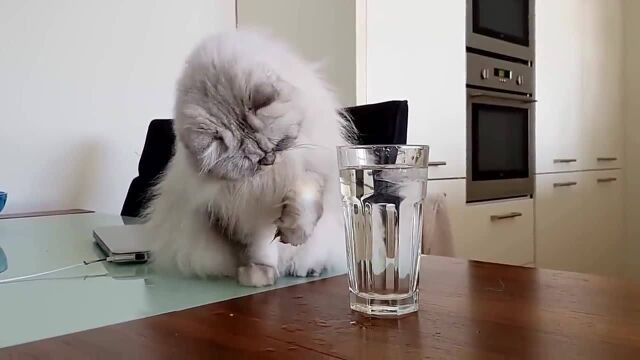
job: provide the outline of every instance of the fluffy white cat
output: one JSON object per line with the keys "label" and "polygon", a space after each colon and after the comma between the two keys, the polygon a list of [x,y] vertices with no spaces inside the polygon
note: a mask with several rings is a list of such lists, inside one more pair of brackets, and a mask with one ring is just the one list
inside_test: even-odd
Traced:
{"label": "fluffy white cat", "polygon": [[319,274],[322,270],[343,268],[345,264],[345,249],[335,147],[344,143],[345,135],[353,134],[351,124],[342,117],[335,96],[318,74],[315,67],[303,60],[282,42],[260,33],[239,31],[211,36],[203,41],[189,56],[177,88],[174,129],[177,136],[175,155],[154,192],[154,198],[147,212],[150,218],[147,225],[156,240],[153,250],[156,264],[165,268],[175,268],[187,275],[236,277],[242,285],[263,286],[273,284],[281,274],[301,276]]}

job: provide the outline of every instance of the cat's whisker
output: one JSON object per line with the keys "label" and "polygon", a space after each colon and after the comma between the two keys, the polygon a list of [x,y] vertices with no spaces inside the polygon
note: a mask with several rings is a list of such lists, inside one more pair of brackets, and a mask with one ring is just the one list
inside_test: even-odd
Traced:
{"label": "cat's whisker", "polygon": [[330,148],[328,147],[319,145],[311,144],[298,144],[282,151],[286,151],[300,150],[311,149],[320,149],[327,150]]}

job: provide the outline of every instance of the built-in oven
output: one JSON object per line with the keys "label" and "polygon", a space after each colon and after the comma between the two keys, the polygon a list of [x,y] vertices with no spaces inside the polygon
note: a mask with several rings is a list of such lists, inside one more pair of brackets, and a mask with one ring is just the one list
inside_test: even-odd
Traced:
{"label": "built-in oven", "polygon": [[534,56],[534,0],[467,0],[467,46],[473,49],[481,50],[525,60],[532,60]]}
{"label": "built-in oven", "polygon": [[467,57],[468,66],[467,81],[467,201],[472,202],[528,196],[534,195],[534,142],[535,100],[533,96],[533,69],[525,65],[469,53]]}

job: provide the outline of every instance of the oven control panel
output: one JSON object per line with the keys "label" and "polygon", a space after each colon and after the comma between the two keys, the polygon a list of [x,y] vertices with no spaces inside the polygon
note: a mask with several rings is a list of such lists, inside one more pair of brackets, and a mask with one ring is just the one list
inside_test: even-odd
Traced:
{"label": "oven control panel", "polygon": [[521,93],[533,94],[533,68],[527,65],[493,58],[471,53],[467,53],[467,84],[471,85]]}

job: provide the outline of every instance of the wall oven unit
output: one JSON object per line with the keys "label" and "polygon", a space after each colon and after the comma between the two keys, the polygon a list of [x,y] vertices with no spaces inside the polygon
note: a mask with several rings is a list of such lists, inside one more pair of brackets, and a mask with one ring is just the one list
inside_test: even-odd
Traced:
{"label": "wall oven unit", "polygon": [[534,56],[534,0],[467,0],[467,30],[466,39],[467,47],[474,49],[525,60],[533,60]]}
{"label": "wall oven unit", "polygon": [[533,68],[526,65],[476,54],[467,53],[467,202],[471,202],[531,196],[534,190],[534,142],[535,100],[533,96],[534,84]]}

